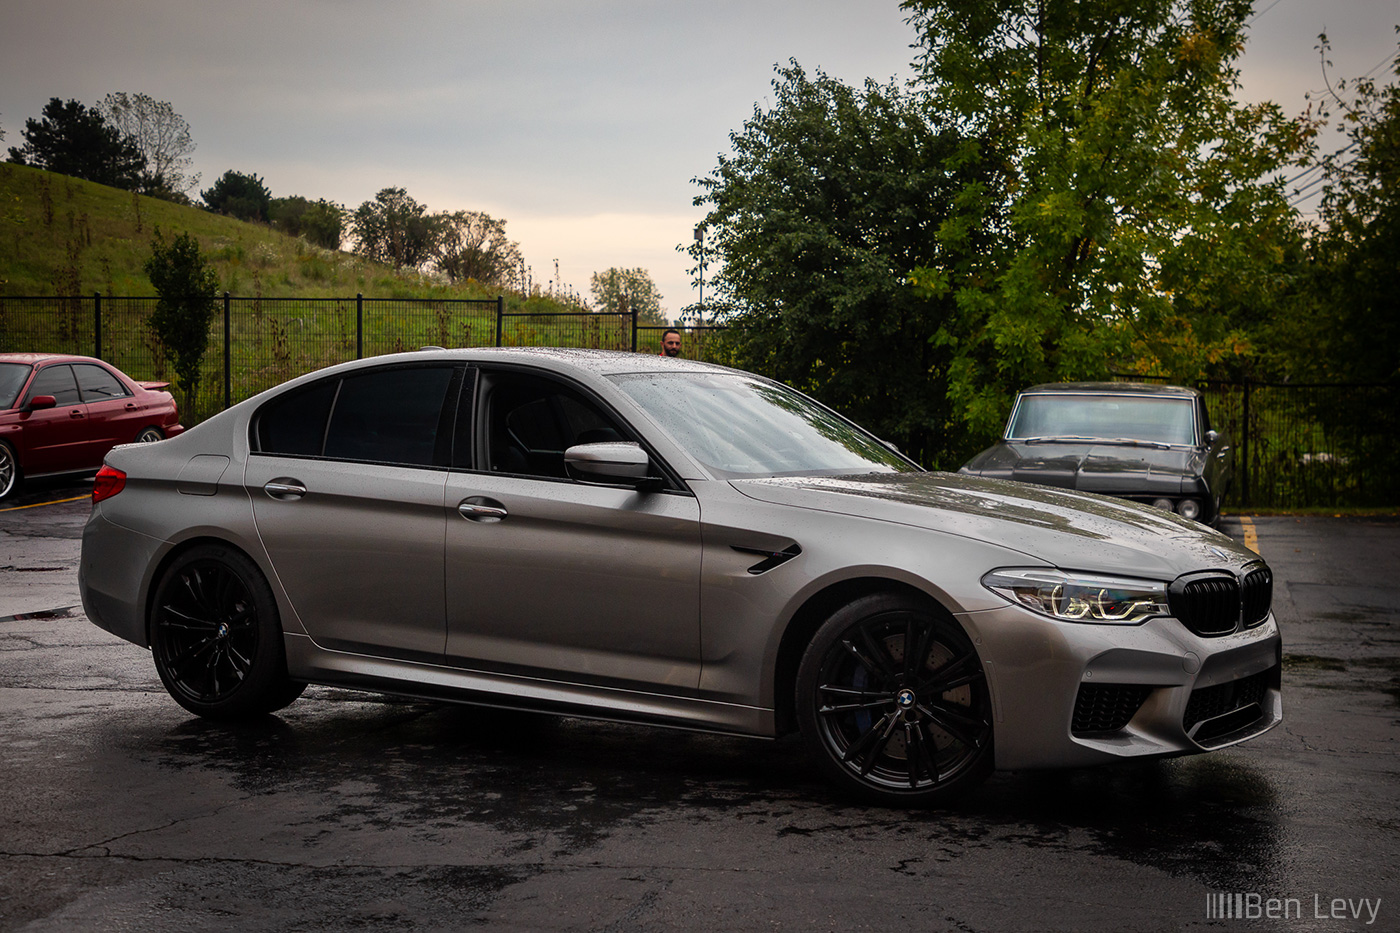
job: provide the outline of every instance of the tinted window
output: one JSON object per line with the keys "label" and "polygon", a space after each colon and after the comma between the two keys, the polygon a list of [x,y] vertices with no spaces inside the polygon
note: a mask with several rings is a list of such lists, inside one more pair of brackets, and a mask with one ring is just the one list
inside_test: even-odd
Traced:
{"label": "tinted window", "polygon": [[452,368],[433,367],[386,370],[348,377],[343,380],[326,437],[325,456],[333,458],[424,465],[434,464],[445,400],[452,377]]}
{"label": "tinted window", "polygon": [[327,418],[340,380],[332,379],[277,399],[265,406],[259,413],[257,432],[258,448],[261,452],[306,456],[320,456],[323,448]]}
{"label": "tinted window", "polygon": [[84,402],[95,402],[107,399],[126,397],[130,394],[124,385],[111,373],[103,367],[92,364],[74,364],[73,369]]}
{"label": "tinted window", "polygon": [[14,407],[18,395],[30,373],[32,367],[26,364],[12,363],[0,363],[0,410],[7,409]]}
{"label": "tinted window", "polygon": [[29,389],[28,398],[32,399],[36,396],[49,395],[54,397],[58,406],[77,404],[80,400],[79,393],[70,364],[48,366],[39,371]]}
{"label": "tinted window", "polygon": [[578,444],[632,439],[603,409],[571,388],[548,379],[496,372],[490,376],[490,387],[486,394],[485,431],[487,469],[512,474],[559,478],[567,477],[563,456],[567,448]]}

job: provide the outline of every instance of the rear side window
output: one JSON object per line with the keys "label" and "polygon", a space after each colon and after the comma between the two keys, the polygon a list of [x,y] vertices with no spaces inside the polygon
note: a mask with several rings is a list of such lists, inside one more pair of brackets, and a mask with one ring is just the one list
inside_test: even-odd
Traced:
{"label": "rear side window", "polygon": [[329,458],[425,465],[433,464],[445,401],[452,374],[449,368],[423,368],[373,372],[344,379],[334,405],[323,455]]}
{"label": "rear side window", "polygon": [[432,465],[447,456],[450,415],[454,368],[447,366],[379,370],[325,381],[271,402],[259,412],[255,434],[258,451],[265,453],[412,465]]}
{"label": "rear side window", "polygon": [[29,399],[39,396],[49,395],[54,397],[58,406],[77,404],[80,400],[79,391],[70,364],[47,366],[38,372],[31,384],[28,395]]}
{"label": "rear side window", "polygon": [[281,397],[263,408],[259,414],[257,432],[259,450],[266,453],[307,456],[320,456],[323,450],[326,424],[340,380],[327,380],[304,390]]}
{"label": "rear side window", "polygon": [[73,369],[84,402],[97,402],[109,399],[126,397],[130,394],[124,385],[105,368],[92,364],[74,364]]}

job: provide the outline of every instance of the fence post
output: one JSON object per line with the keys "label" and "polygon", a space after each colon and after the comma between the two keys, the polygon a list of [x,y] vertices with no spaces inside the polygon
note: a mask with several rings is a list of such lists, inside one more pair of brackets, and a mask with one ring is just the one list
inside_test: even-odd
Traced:
{"label": "fence post", "polygon": [[638,311],[634,304],[630,310],[631,322],[631,349],[633,353],[637,352],[638,344]]}
{"label": "fence post", "polygon": [[503,295],[498,295],[496,302],[497,306],[497,317],[495,347],[502,347],[504,304]]}
{"label": "fence post", "polygon": [[102,335],[101,292],[94,292],[94,357],[98,359],[102,359]]}
{"label": "fence post", "polygon": [[356,359],[363,359],[363,297],[362,293],[357,293],[356,300]]}
{"label": "fence post", "polygon": [[224,381],[223,388],[224,392],[223,407],[226,411],[231,405],[231,306],[230,293],[226,291],[223,297],[223,357]]}
{"label": "fence post", "polygon": [[1251,397],[1251,383],[1247,379],[1244,383],[1243,410],[1243,422],[1241,436],[1241,452],[1244,463],[1241,479],[1241,505],[1246,506],[1251,505],[1250,494],[1250,477],[1252,470],[1250,455],[1250,436],[1252,429],[1250,417]]}

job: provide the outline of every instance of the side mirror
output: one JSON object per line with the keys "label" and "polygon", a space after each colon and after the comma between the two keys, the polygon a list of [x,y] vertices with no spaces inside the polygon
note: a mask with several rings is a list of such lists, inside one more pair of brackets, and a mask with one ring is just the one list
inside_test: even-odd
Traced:
{"label": "side mirror", "polygon": [[635,442],[601,442],[572,446],[564,452],[565,465],[570,477],[583,482],[636,485],[641,485],[649,479],[650,465],[647,453]]}
{"label": "side mirror", "polygon": [[1212,445],[1219,439],[1219,433],[1213,429],[1207,431],[1205,437],[1208,444]]}
{"label": "side mirror", "polygon": [[31,411],[47,409],[53,409],[56,405],[56,400],[54,396],[50,395],[40,395],[31,397],[26,407],[27,410]]}

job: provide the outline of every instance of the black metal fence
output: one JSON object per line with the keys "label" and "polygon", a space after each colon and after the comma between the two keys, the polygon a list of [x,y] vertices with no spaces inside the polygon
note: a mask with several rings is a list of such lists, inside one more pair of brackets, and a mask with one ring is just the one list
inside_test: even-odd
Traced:
{"label": "black metal fence", "polygon": [[[664,326],[642,325],[634,313],[534,312],[517,304],[510,310],[505,299],[248,298],[224,295],[212,328],[196,398],[181,411],[185,424],[195,424],[222,409],[291,378],[334,363],[421,347],[565,346],[659,353]],[[1400,502],[1400,387],[1393,385],[1315,385],[1203,382],[1197,386],[1205,395],[1214,426],[1231,434],[1238,454],[1237,479],[1227,502],[1235,507],[1392,506]],[[0,297],[0,352],[64,352],[101,357],[138,379],[168,379],[173,375],[165,349],[147,324],[157,298],[94,296],[76,297]],[[722,325],[681,327],[684,358],[732,362]]]}
{"label": "black metal fence", "polygon": [[1194,385],[1205,397],[1213,428],[1227,432],[1236,450],[1236,479],[1226,503],[1237,508],[1382,507],[1400,505],[1400,386],[1385,384],[1297,384],[1256,382],[1234,383],[1206,381]]}
{"label": "black metal fence", "polygon": [[[273,298],[236,297],[224,294],[213,324],[195,399],[182,408],[182,420],[192,425],[235,403],[293,377],[339,362],[422,347],[543,346],[585,347],[658,353],[665,327],[640,324],[635,313],[509,311],[505,298],[483,299]],[[171,379],[172,372],[165,348],[146,322],[158,303],[156,297],[115,297],[98,295],[75,297],[0,297],[0,352],[66,352],[103,358],[137,379]],[[723,361],[722,326],[682,327],[683,357]]]}

